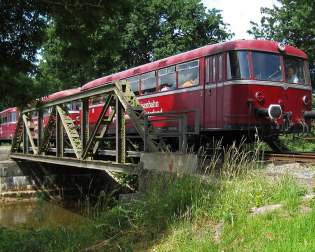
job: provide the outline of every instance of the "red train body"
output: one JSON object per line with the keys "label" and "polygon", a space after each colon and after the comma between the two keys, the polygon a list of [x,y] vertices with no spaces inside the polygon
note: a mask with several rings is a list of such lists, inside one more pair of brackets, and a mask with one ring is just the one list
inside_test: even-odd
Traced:
{"label": "red train body", "polygon": [[[128,80],[142,105],[147,113],[164,112],[198,111],[200,116],[200,126],[201,134],[206,135],[210,132],[215,132],[223,135],[229,132],[242,135],[243,131],[254,130],[258,129],[262,135],[283,132],[298,132],[305,131],[311,123],[304,114],[311,109],[311,86],[306,54],[302,51],[291,46],[284,46],[274,41],[256,40],[241,40],[207,46],[108,76],[92,81],[82,87],[82,92],[118,80]],[[90,114],[90,123],[95,122],[102,106],[96,106]],[[289,76],[291,67],[294,71],[295,79]],[[189,121],[192,128],[193,116],[192,112]]]}
{"label": "red train body", "polygon": [[16,125],[16,120],[18,116],[18,112],[16,108],[9,108],[0,112],[0,141],[5,142],[10,142],[13,136],[14,136]]}
{"label": "red train body", "polygon": [[[188,127],[193,129],[195,122],[195,112],[199,117],[200,136],[207,138],[213,134],[239,136],[243,135],[247,132],[253,132],[258,131],[262,136],[276,134],[283,132],[297,132],[306,131],[310,125],[310,121],[314,116],[311,111],[312,97],[307,57],[303,51],[289,45],[285,46],[274,41],[258,40],[239,40],[217,44],[210,45],[163,59],[91,81],[80,88],[58,92],[41,99],[45,103],[85,91],[120,80],[127,80],[147,113],[166,112],[188,112]],[[91,127],[95,124],[102,108],[103,101],[99,98],[90,102],[89,120]],[[80,108],[76,108],[72,114],[73,121],[78,118]],[[167,123],[161,123],[156,125],[163,128],[173,127]]]}

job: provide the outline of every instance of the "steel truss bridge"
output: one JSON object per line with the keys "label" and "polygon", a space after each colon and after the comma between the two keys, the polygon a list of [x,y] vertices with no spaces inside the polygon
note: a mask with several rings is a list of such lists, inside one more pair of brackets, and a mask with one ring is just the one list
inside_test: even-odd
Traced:
{"label": "steel truss bridge", "polygon": [[[108,84],[83,92],[45,103],[40,103],[22,111],[18,120],[15,135],[12,142],[11,159],[23,160],[84,168],[104,170],[108,172],[122,172],[132,174],[138,174],[140,166],[140,153],[164,151],[166,147],[161,140],[164,137],[174,137],[178,139],[179,148],[187,145],[187,113],[195,112],[195,130],[189,134],[199,134],[199,114],[194,111],[186,111],[179,113],[162,113],[146,114],[126,81],[121,81]],[[96,123],[92,128],[89,122],[90,99],[99,96],[103,96],[105,101]],[[149,119],[153,116],[161,121],[175,121],[179,124],[176,132],[155,132]],[[66,105],[75,101],[80,102],[81,106],[79,123],[72,119]],[[135,132],[132,136],[126,135],[126,128],[128,124]],[[44,113],[48,120],[44,123]]]}

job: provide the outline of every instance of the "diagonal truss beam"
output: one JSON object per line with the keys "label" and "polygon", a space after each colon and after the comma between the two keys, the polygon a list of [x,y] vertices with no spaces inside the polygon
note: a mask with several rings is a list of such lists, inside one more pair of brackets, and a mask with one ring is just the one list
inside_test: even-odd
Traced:
{"label": "diagonal truss beam", "polygon": [[18,119],[18,121],[16,127],[14,136],[12,142],[11,152],[18,152],[21,144],[23,140],[23,127],[24,121],[23,123],[22,115],[20,115]]}
{"label": "diagonal truss beam", "polygon": [[82,150],[82,146],[80,136],[77,131],[72,119],[68,116],[66,111],[60,106],[56,106],[57,112],[60,117],[62,124],[70,141],[72,147],[77,158],[80,159],[81,157]]}
{"label": "diagonal truss beam", "polygon": [[146,139],[148,147],[148,148],[151,152],[155,152],[159,151],[157,146],[152,140],[149,136],[146,135],[144,124],[145,123],[144,118],[144,110],[136,98],[129,85],[128,82],[125,81],[115,82],[116,87],[114,90],[115,94],[119,100],[125,110],[129,116],[135,128],[142,139]]}
{"label": "diagonal truss beam", "polygon": [[[107,131],[108,127],[112,121],[115,114],[115,110],[108,114],[110,106],[113,100],[113,94],[109,94],[106,100],[102,110],[94,128],[87,142],[86,148],[84,150],[82,155],[82,159],[85,159],[91,150],[93,148],[92,152],[94,155],[97,151],[99,147],[101,139],[103,138]],[[104,125],[103,129],[101,131],[99,136],[96,135],[99,131],[102,125]],[[106,115],[108,115],[107,119]]]}
{"label": "diagonal truss beam", "polygon": [[56,111],[55,107],[52,107],[52,110],[49,117],[47,125],[44,129],[43,138],[41,142],[40,149],[39,153],[45,153],[49,148],[49,144],[52,136],[54,132],[54,130],[56,126]]}
{"label": "diagonal truss beam", "polygon": [[37,155],[38,151],[37,150],[37,146],[35,145],[31,130],[30,129],[28,124],[32,121],[28,119],[30,118],[24,114],[22,114],[23,121],[24,123],[24,127],[25,127],[28,138],[31,144],[31,147],[34,154]]}

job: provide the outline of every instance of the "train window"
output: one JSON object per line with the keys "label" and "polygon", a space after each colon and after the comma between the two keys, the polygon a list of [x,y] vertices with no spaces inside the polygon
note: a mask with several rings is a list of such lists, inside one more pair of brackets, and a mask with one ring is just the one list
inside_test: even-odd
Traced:
{"label": "train window", "polygon": [[227,78],[228,80],[235,79],[249,79],[250,77],[249,70],[248,55],[249,55],[247,51],[231,51],[227,53]]}
{"label": "train window", "polygon": [[206,75],[206,83],[209,83],[211,78],[212,78],[212,58],[208,57],[207,59],[206,57],[206,71],[205,69]]}
{"label": "train window", "polygon": [[162,69],[159,70],[159,76],[158,81],[159,87],[159,91],[165,91],[174,90],[176,87],[176,75],[175,66],[170,66],[172,67],[169,67]]}
{"label": "train window", "polygon": [[217,59],[218,58],[214,57],[212,59],[212,81],[213,83],[216,82],[217,70]]}
{"label": "train window", "polygon": [[199,61],[197,60],[194,61],[178,65],[177,66],[176,68],[178,73],[178,87],[181,88],[189,87],[194,86],[199,84]]}
{"label": "train window", "polygon": [[290,83],[298,83],[305,84],[305,79],[304,62],[303,60],[298,58],[292,57],[285,57],[284,59],[285,67],[285,71],[286,81]]}
{"label": "train window", "polygon": [[305,63],[305,67],[304,65],[305,69],[305,81],[306,79],[305,83],[310,85],[311,84],[311,80],[309,68],[309,64],[306,60]]}
{"label": "train window", "polygon": [[282,80],[282,72],[280,59],[280,55],[276,54],[260,52],[254,52],[252,53],[253,57],[254,77],[254,78],[258,80],[280,81]]}
{"label": "train window", "polygon": [[[105,97],[101,96],[94,96],[96,97],[92,97],[91,104],[92,105],[97,105],[103,103],[104,99],[103,98]],[[69,110],[71,107],[71,110],[75,110],[74,108],[74,104],[70,103],[72,104],[66,104],[69,105]]]}
{"label": "train window", "polygon": [[223,80],[223,55],[219,55],[218,58],[218,64],[219,62],[218,69],[218,73],[219,75],[218,80],[221,81]]}
{"label": "train window", "polygon": [[134,95],[139,95],[139,76],[135,76],[137,77],[133,77],[126,79],[129,83],[132,91],[136,94]]}
{"label": "train window", "polygon": [[11,122],[16,122],[16,112],[12,112],[11,115]]}
{"label": "train window", "polygon": [[145,94],[150,94],[156,92],[156,75],[155,71],[153,71],[142,75],[141,78],[141,90],[142,94],[147,95]]}

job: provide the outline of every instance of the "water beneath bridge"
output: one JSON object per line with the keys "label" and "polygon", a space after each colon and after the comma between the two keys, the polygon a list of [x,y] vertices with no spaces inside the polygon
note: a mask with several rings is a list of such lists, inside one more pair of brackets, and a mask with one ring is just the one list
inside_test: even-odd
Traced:
{"label": "water beneath bridge", "polygon": [[8,228],[14,228],[19,226],[23,226],[36,228],[49,227],[65,226],[78,224],[88,220],[87,218],[80,214],[75,210],[70,210],[55,203],[44,201],[37,202],[18,202],[4,205],[0,205],[0,226]]}

